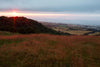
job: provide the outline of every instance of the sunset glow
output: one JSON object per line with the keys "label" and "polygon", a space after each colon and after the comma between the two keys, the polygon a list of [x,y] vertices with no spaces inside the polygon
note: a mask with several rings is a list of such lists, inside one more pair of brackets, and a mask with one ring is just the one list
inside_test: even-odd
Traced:
{"label": "sunset glow", "polygon": [[11,14],[14,16],[18,16],[18,13],[14,12]]}
{"label": "sunset glow", "polygon": [[76,14],[72,13],[74,14],[68,13],[64,14],[66,13],[44,13],[40,12],[42,13],[38,12],[19,12],[13,11],[11,12],[0,12],[0,16],[4,16],[2,15],[7,16],[55,16],[53,17],[58,16],[56,17],[63,16],[70,16],[68,17],[73,16],[82,16],[80,17],[85,16],[100,16],[100,14]]}
{"label": "sunset glow", "polygon": [[45,13],[33,12],[18,12],[15,11],[11,12],[0,12],[1,17],[2,15],[7,16],[59,16],[57,17],[62,16],[74,16],[71,14],[63,14],[55,13],[57,14],[53,13]]}
{"label": "sunset glow", "polygon": [[21,11],[15,10],[13,11],[0,11],[0,16],[6,16],[10,17],[15,16],[22,16],[33,19],[40,21],[54,22],[57,22],[68,23],[66,22],[71,23],[76,23],[85,22],[82,20],[86,20],[88,22],[89,21],[93,22],[97,22],[97,24],[98,24],[100,20],[99,17],[100,19],[100,14],[93,13],[95,14],[91,13],[93,14],[89,13],[90,14],[82,13],[73,13],[59,12],[41,12],[27,11]]}

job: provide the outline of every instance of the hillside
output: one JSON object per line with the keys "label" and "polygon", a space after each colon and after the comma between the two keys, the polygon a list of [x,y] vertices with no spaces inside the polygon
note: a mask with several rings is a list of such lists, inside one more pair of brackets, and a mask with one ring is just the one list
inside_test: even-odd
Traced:
{"label": "hillside", "polygon": [[0,31],[9,31],[15,33],[29,34],[30,33],[45,33],[52,34],[56,34],[63,35],[61,34],[67,35],[71,35],[67,33],[58,32],[52,29],[46,27],[37,21],[30,19],[28,19],[24,17],[9,17],[1,16],[0,19]]}
{"label": "hillside", "polygon": [[58,35],[42,34],[33,34],[23,35],[19,34],[15,35],[12,34],[8,36],[6,34],[4,35],[0,35],[0,67],[100,67],[100,36],[62,36]]}
{"label": "hillside", "polygon": [[83,25],[71,24],[57,23],[43,22],[41,22],[42,24],[49,28],[51,28],[57,31],[59,31],[72,34],[75,35],[100,35],[100,26],[95,26]]}

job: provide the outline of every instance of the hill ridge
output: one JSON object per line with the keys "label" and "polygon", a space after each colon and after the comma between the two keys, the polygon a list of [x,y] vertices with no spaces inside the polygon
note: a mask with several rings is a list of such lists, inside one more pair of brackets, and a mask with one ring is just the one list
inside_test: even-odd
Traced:
{"label": "hill ridge", "polygon": [[48,28],[37,21],[35,20],[29,19],[25,17],[17,17],[19,16],[13,17],[9,17],[1,16],[0,19],[0,31],[8,31],[16,33],[28,34],[31,33],[45,33],[52,34],[56,34],[63,35],[61,34],[66,35],[71,35],[67,33],[58,32],[52,29]]}

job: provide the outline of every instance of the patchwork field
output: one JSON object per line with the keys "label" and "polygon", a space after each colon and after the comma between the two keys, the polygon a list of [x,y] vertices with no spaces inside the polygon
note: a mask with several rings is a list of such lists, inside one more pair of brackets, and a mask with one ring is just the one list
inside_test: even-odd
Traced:
{"label": "patchwork field", "polygon": [[63,24],[59,23],[51,23],[45,22],[41,22],[42,24],[49,28],[53,29],[57,31],[62,31],[60,32],[68,33],[74,35],[100,35],[100,27],[98,26],[94,26],[84,25],[70,24],[65,24],[61,23]]}
{"label": "patchwork field", "polygon": [[43,34],[36,34],[22,35],[18,34],[20,35],[11,35],[7,36],[3,35],[0,35],[0,67],[100,67],[100,36],[61,36],[57,35]]}

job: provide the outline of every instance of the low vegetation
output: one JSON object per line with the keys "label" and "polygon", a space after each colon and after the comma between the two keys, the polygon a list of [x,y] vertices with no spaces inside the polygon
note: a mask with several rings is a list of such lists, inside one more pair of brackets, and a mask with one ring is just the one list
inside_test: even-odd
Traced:
{"label": "low vegetation", "polygon": [[13,33],[5,31],[0,31],[0,35],[10,36],[11,35],[18,35],[20,33]]}
{"label": "low vegetation", "polygon": [[100,36],[62,36],[58,35],[42,34],[34,34],[24,35],[18,34],[20,35],[13,35],[13,34],[9,36],[1,35],[0,36],[0,67],[100,67]]}

